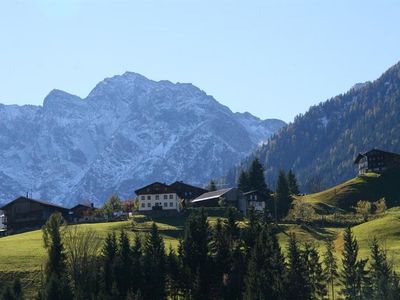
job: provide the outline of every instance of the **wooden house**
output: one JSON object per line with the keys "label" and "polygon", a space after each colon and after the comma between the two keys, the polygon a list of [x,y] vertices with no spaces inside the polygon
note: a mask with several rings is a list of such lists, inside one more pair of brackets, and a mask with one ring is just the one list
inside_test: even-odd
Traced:
{"label": "wooden house", "polygon": [[381,174],[387,170],[395,168],[400,168],[400,154],[394,153],[389,152],[377,149],[373,149],[369,151],[364,153],[359,153],[353,163],[358,165],[358,174],[361,175],[365,173],[372,172]]}
{"label": "wooden house", "polygon": [[264,211],[264,210],[266,206],[267,196],[264,194],[256,190],[252,191],[250,191],[242,194],[246,205],[245,210],[241,209],[246,212],[251,207],[253,207],[255,211],[259,211],[260,212]]}
{"label": "wooden house", "polygon": [[4,222],[7,228],[7,231],[17,231],[41,227],[48,219],[52,214],[57,212],[62,214],[64,218],[68,219],[68,214],[69,210],[61,206],[40,200],[33,199],[26,197],[19,197],[0,208],[0,209],[4,211],[5,218]]}

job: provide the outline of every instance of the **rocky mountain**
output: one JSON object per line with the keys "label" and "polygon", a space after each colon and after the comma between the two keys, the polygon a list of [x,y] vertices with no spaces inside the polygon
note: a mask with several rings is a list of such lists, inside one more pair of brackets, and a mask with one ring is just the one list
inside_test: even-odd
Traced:
{"label": "rocky mountain", "polygon": [[68,205],[85,200],[91,200],[99,204],[112,194],[117,193],[124,198],[132,197],[135,189],[156,180],[164,182],[182,180],[201,185],[221,175],[265,141],[286,124],[279,120],[261,120],[248,113],[234,113],[201,90],[191,84],[162,81],[157,82],[135,73],[128,72],[122,75],[106,79],[99,83],[85,99],[57,90],[52,90],[44,100],[43,106],[32,106],[0,105],[0,199],[4,202],[27,192],[32,193],[33,197]]}
{"label": "rocky mountain", "polygon": [[[296,172],[303,191],[308,192],[335,185],[356,175],[356,167],[353,163],[357,154],[374,148],[395,152],[400,152],[400,62],[387,71],[378,79],[372,82],[357,84],[346,93],[312,107],[304,114],[297,116],[294,121],[276,134],[250,157],[258,156],[265,166],[267,182],[273,188],[280,168],[286,170],[292,169]],[[240,170],[248,166],[251,158],[248,158],[235,168],[230,171],[227,177],[229,183],[234,185]]]}

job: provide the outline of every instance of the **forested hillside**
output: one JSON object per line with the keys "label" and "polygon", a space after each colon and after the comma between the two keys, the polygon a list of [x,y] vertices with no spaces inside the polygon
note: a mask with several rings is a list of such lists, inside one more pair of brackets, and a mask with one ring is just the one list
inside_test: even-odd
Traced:
{"label": "forested hillside", "polygon": [[[389,151],[400,152],[400,62],[387,71],[376,81],[363,84],[358,84],[346,93],[333,98],[310,108],[308,112],[298,115],[293,122],[276,134],[260,149],[254,155],[259,157],[265,168],[267,182],[273,187],[279,169],[293,169],[297,175],[303,191],[308,192],[317,190],[331,186],[353,177],[356,173],[356,168],[352,163],[358,152],[366,151],[372,148],[378,148]],[[241,168],[248,165],[249,159],[228,173],[227,180],[231,185],[236,181]]]}

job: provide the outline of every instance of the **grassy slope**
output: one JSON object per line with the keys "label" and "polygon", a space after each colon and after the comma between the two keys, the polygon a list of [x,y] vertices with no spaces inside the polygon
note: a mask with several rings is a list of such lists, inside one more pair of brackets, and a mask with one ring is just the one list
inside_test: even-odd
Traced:
{"label": "grassy slope", "polygon": [[[367,258],[369,255],[369,248],[371,239],[375,237],[380,241],[382,245],[387,251],[388,257],[394,265],[396,270],[400,272],[400,207],[396,207],[387,211],[386,216],[353,227],[353,232],[359,244],[360,249],[359,253],[360,257]],[[336,247],[340,252],[343,248],[343,238],[340,234],[336,242]]]}
{"label": "grassy slope", "polygon": [[[0,239],[0,279],[5,279],[9,280],[13,278],[15,274],[22,277],[24,287],[31,289],[32,294],[40,279],[40,271],[44,262],[45,254],[42,242],[42,232],[39,230],[7,237]],[[390,258],[392,258],[397,270],[400,270],[400,243],[397,242],[400,236],[400,207],[390,209],[385,216],[354,227],[354,233],[360,245],[360,256],[364,257],[368,256],[369,248],[369,241],[372,236],[377,236],[380,240],[384,241]],[[306,226],[291,224],[280,225],[282,231],[277,235],[283,251],[286,252],[287,241],[289,233],[295,233],[298,239],[301,243],[308,242],[314,242],[322,254],[325,251],[324,246],[324,241],[328,238],[337,238],[335,242],[337,258],[341,258],[341,251],[343,247],[343,241],[341,233],[344,228],[313,228]],[[167,249],[170,245],[174,248],[177,248],[178,240],[182,233],[183,225],[185,221],[183,218],[160,218],[155,220],[165,241]],[[90,224],[78,225],[84,229],[94,229],[98,234],[100,238],[104,238],[108,232],[114,231],[118,231],[123,228],[126,229],[132,240],[135,233],[131,231],[131,221],[124,221],[124,222]],[[138,222],[136,230],[141,233],[148,231],[151,225],[151,221]],[[215,222],[216,217],[209,218],[211,224]],[[244,226],[242,221],[240,226]]]}
{"label": "grassy slope", "polygon": [[306,195],[302,197],[304,201],[311,203],[320,211],[329,211],[329,208],[338,208],[348,211],[351,207],[356,205],[357,201],[364,200],[375,201],[384,196],[382,193],[382,179],[380,175],[371,173],[362,176],[354,178],[341,184],[318,193]]}

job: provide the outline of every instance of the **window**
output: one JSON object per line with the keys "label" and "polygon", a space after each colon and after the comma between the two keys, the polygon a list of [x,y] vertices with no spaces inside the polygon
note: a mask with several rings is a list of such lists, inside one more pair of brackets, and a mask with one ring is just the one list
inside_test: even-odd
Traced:
{"label": "window", "polygon": [[174,195],[172,194],[170,194],[169,197],[169,199],[173,199]]}
{"label": "window", "polygon": [[151,200],[151,196],[149,196],[151,195],[147,196],[147,200]]}
{"label": "window", "polygon": [[173,207],[173,202],[170,202],[169,205],[171,207]]}
{"label": "window", "polygon": [[141,200],[145,200],[145,196],[141,196]]}
{"label": "window", "polygon": [[164,195],[163,199],[164,197],[164,199],[168,199],[168,195]]}
{"label": "window", "polygon": [[156,195],[155,198],[157,200],[159,200],[159,195]]}
{"label": "window", "polygon": [[164,207],[167,207],[168,203],[166,202],[164,202]]}
{"label": "window", "polygon": [[141,206],[143,208],[145,208],[145,203],[142,203]]}
{"label": "window", "polygon": [[148,203],[148,207],[151,207],[151,203]]}

